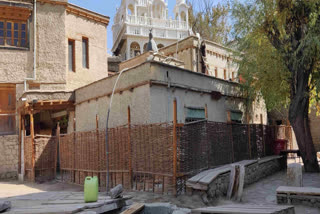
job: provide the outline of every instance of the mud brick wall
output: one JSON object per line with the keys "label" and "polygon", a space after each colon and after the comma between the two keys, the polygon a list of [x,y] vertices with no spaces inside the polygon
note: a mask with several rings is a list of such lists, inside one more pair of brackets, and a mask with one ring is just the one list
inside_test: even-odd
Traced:
{"label": "mud brick wall", "polygon": [[9,179],[16,179],[18,174],[18,136],[16,135],[10,135],[6,136],[0,136],[0,180]]}

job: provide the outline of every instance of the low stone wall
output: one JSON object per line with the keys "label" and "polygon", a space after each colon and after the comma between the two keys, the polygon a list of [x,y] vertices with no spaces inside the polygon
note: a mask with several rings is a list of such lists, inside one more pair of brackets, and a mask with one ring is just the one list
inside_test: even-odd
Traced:
{"label": "low stone wall", "polygon": [[266,159],[268,160],[264,160],[258,161],[258,162],[251,165],[248,165],[245,169],[245,184],[244,182],[245,187],[262,179],[263,178],[273,174],[283,169],[285,169],[284,168],[281,163],[281,159]]}
{"label": "low stone wall", "polygon": [[18,171],[18,136],[16,135],[9,135],[7,136],[0,136],[0,178],[1,180],[8,179],[17,179]]}
{"label": "low stone wall", "polygon": [[[284,167],[280,158],[268,158],[267,156],[267,158],[259,160],[254,163],[245,166],[245,171],[244,186],[247,186],[258,181],[263,178],[273,174],[283,169]],[[210,184],[207,193],[208,198],[212,199],[222,197],[227,195],[228,188],[230,180],[230,171],[228,172],[220,175],[211,183]]]}
{"label": "low stone wall", "polygon": [[297,195],[293,195],[289,196],[282,194],[277,194],[277,203],[280,204],[284,204],[299,205],[303,205],[307,206],[320,208],[320,197],[311,196]]}

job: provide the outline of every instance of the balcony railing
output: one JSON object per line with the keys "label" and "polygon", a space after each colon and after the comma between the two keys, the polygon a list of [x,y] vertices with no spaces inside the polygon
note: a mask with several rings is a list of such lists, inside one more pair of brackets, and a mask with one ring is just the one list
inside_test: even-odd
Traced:
{"label": "balcony railing", "polygon": [[183,29],[187,30],[188,29],[187,24],[185,21],[169,20],[152,18],[148,17],[138,16],[128,15],[126,21],[126,23],[138,25],[142,25],[151,27],[164,28]]}
{"label": "balcony railing", "polygon": [[[187,37],[188,36],[188,32],[186,31],[179,31],[172,29],[161,29],[157,28],[153,30],[153,35],[156,37],[160,38],[177,39],[182,39]],[[148,36],[150,31],[149,32],[150,28],[146,26],[127,26],[127,34],[134,35]]]}
{"label": "balcony railing", "polygon": [[188,30],[187,22],[183,21],[159,19],[139,16],[127,15],[127,17],[123,20],[113,26],[113,38],[114,44],[119,36],[126,22],[127,26],[126,27],[126,33],[132,35],[137,35],[148,36],[150,28],[153,28],[153,33],[155,37],[174,39],[181,39],[186,38],[188,35],[187,29]]}
{"label": "balcony railing", "polygon": [[138,3],[139,6],[147,6],[148,0],[139,0]]}

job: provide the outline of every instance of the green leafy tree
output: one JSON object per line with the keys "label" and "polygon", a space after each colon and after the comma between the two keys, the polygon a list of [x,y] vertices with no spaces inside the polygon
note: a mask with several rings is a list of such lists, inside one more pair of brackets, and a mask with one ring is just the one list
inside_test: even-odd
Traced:
{"label": "green leafy tree", "polygon": [[228,42],[231,27],[228,21],[228,17],[230,9],[229,1],[226,0],[224,4],[218,3],[217,5],[215,0],[188,0],[187,3],[190,7],[189,12],[189,22],[193,32],[198,33],[205,39],[219,43],[224,44]]}
{"label": "green leafy tree", "polygon": [[319,71],[320,59],[320,2],[315,0],[251,0],[244,3],[238,1],[234,1],[232,7],[232,14],[234,22],[234,33],[238,48],[240,53],[239,72],[244,81],[244,89],[251,100],[260,94],[264,97],[269,110],[285,106],[289,108],[289,120],[293,128],[302,157],[306,171],[311,172],[318,172],[319,168],[310,129],[308,115],[310,105],[316,103],[319,98],[320,84],[320,75]]}

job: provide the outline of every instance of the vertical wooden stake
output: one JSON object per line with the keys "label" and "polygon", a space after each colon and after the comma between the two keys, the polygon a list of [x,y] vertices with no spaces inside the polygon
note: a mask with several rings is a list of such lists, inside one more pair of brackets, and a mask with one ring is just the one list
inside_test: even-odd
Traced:
{"label": "vertical wooden stake", "polygon": [[[24,163],[25,166],[25,153],[26,155],[25,151],[26,147],[25,146],[25,140],[24,138],[26,134],[25,129],[25,115],[21,118],[23,119],[22,122],[22,130],[23,144],[24,144],[23,147],[24,147],[23,151],[20,152],[23,152],[24,156],[23,155],[24,159],[23,161]],[[25,175],[25,167],[22,168],[24,168],[24,172],[21,173],[24,175]]]}
{"label": "vertical wooden stake", "polygon": [[18,127],[19,132],[18,136],[19,138],[18,153],[19,157],[18,158],[18,173],[21,174],[21,151],[22,145],[21,147],[22,141],[22,117],[20,112],[19,115],[19,129]]}
{"label": "vertical wooden stake", "polygon": [[55,151],[56,149],[55,155],[54,170],[54,178],[56,178],[57,165],[58,155],[58,147],[59,149],[58,145],[60,142],[60,125],[58,121],[57,125],[56,136],[56,140]]}
{"label": "vertical wooden stake", "polygon": [[[74,128],[73,133],[73,183],[76,183],[76,168],[75,164],[76,156],[75,158],[76,152],[76,121],[75,114],[74,112],[73,125],[73,130]],[[80,175],[80,172],[79,173]],[[80,180],[79,181],[80,183]]]}
{"label": "vertical wooden stake", "polygon": [[177,193],[176,185],[177,179],[177,101],[178,100],[174,99],[173,106],[173,177],[174,195],[178,194]]}
{"label": "vertical wooden stake", "polygon": [[247,130],[248,136],[248,142],[249,156],[251,160],[252,158],[251,143],[251,134],[250,121],[250,117],[251,116],[247,115],[247,119],[248,125],[247,123],[248,128],[248,132]]}
{"label": "vertical wooden stake", "polygon": [[99,121],[98,114],[96,114],[96,141],[98,149],[97,153],[98,159],[98,167],[97,165],[98,171],[97,169],[98,173],[98,178],[99,188],[100,186],[100,172],[101,168],[100,153],[100,148],[99,133]]}
{"label": "vertical wooden stake", "polygon": [[227,123],[231,123],[232,122],[231,119],[231,112],[229,111],[227,111]]}
{"label": "vertical wooden stake", "polygon": [[205,104],[205,117],[208,121],[208,111],[207,104]]}
{"label": "vertical wooden stake", "polygon": [[265,139],[264,141],[264,129],[263,120],[263,116],[264,115],[260,114],[260,121],[262,133],[262,138],[263,148],[264,156],[266,156]]}
{"label": "vertical wooden stake", "polygon": [[32,110],[29,114],[30,118],[30,131],[32,147],[32,177],[31,179],[34,183],[35,181],[35,152],[36,154],[35,148],[36,150],[35,146],[35,142],[33,141],[35,141],[34,137],[35,139],[34,132],[34,119]]}
{"label": "vertical wooden stake", "polygon": [[129,170],[129,174],[130,186],[131,190],[133,187],[133,177],[132,160],[132,156],[131,139],[131,110],[129,105],[127,110],[128,128],[128,161],[129,167],[128,165]]}

